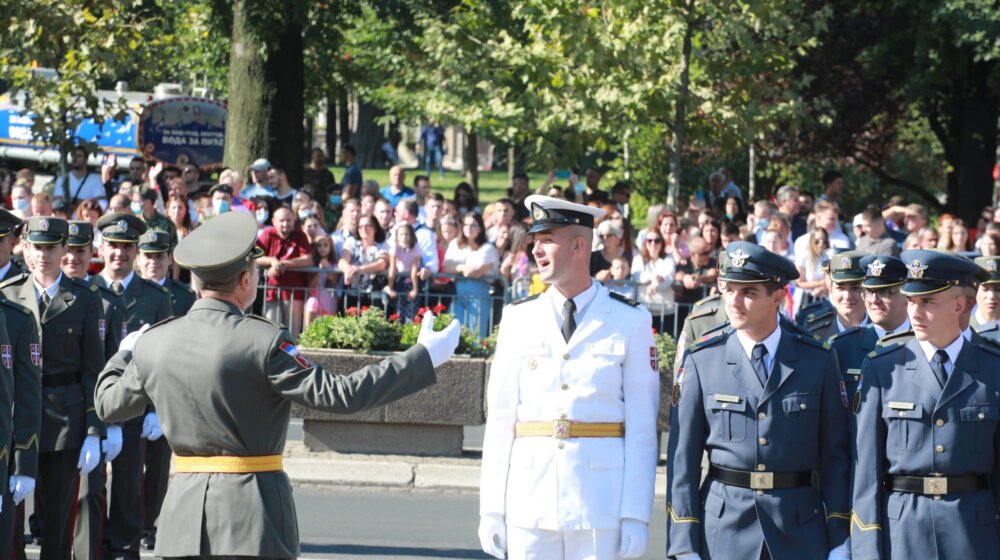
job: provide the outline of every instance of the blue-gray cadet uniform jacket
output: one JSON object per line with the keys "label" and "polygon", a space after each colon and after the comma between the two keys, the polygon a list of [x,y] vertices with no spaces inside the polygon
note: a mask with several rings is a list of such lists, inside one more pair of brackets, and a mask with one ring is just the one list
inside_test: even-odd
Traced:
{"label": "blue-gray cadet uniform jacket", "polygon": [[[1000,553],[1000,527],[997,507],[1000,495],[1000,351],[991,345],[965,341],[944,388],[940,387],[916,338],[902,344],[881,348],[869,355],[862,365],[863,380],[855,406],[858,427],[851,535],[853,560],[900,558],[930,560],[958,559],[963,560],[996,559]],[[888,475],[928,476],[934,474],[946,476],[982,476],[991,489],[932,495],[887,490],[883,485]]]}
{"label": "blue-gray cadet uniform jacket", "polygon": [[[675,380],[669,444],[668,481],[668,556],[693,552],[703,559],[758,560],[765,544],[773,558],[826,558],[830,549],[842,544],[848,536],[849,504],[849,451],[848,414],[841,397],[839,368],[835,354],[825,344],[780,326],[782,333],[766,387],[762,387],[734,331],[726,331],[714,338],[690,346]],[[795,472],[812,471],[819,476],[820,484],[781,489],[757,490],[726,485],[709,477],[702,482],[702,453],[707,450],[711,464],[741,471]]]}

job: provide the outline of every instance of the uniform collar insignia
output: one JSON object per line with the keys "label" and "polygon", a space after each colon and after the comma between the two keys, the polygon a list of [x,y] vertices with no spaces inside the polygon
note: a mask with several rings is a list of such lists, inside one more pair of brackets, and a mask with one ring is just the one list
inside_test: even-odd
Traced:
{"label": "uniform collar insignia", "polygon": [[742,250],[743,249],[739,249],[735,252],[729,254],[732,266],[738,268],[742,268],[745,262],[749,255]]}
{"label": "uniform collar insignia", "polygon": [[876,260],[868,265],[869,272],[872,276],[877,277],[881,276],[883,270],[886,266],[881,262]]}
{"label": "uniform collar insignia", "polygon": [[924,276],[924,272],[927,270],[928,266],[922,264],[918,259],[914,259],[912,263],[908,265],[906,265],[909,271],[911,277],[915,279],[922,279]]}

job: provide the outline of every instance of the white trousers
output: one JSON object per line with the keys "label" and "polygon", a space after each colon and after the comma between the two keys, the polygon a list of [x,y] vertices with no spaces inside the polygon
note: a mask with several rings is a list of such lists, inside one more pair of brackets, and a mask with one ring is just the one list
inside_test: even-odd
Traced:
{"label": "white trousers", "polygon": [[620,529],[562,531],[518,528],[507,525],[507,547],[509,560],[614,560],[618,558]]}

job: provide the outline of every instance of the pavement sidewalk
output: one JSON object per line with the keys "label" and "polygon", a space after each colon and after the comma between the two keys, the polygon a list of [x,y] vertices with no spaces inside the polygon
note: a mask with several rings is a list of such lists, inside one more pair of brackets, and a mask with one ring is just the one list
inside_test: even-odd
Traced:
{"label": "pavement sidewalk", "polygon": [[[323,488],[363,487],[402,490],[430,490],[465,493],[478,493],[480,477],[480,460],[476,458],[428,457],[383,455],[344,454],[329,452],[318,453],[309,451],[301,442],[289,442],[285,449],[284,468],[294,485]],[[657,498],[665,497],[666,479],[666,467],[658,467],[655,490]]]}

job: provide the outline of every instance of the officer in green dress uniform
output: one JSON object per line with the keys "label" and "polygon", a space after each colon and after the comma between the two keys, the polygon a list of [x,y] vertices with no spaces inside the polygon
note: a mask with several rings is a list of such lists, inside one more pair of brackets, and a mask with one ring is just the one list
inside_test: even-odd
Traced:
{"label": "officer in green dress uniform", "polygon": [[[172,316],[184,316],[194,303],[196,298],[194,292],[189,286],[169,277],[173,264],[169,233],[157,230],[149,230],[140,237],[138,263],[140,272],[143,278],[170,290],[172,305]],[[168,483],[171,453],[170,447],[163,437],[146,443],[145,470],[143,482],[144,496],[144,510],[143,533],[141,544],[144,549],[152,551],[155,546],[155,537],[156,523]]]}
{"label": "officer in green dress uniform", "polygon": [[984,337],[1000,342],[1000,326],[997,321],[1000,317],[1000,257],[978,257],[974,261],[989,274],[989,279],[979,285],[976,298],[976,308],[971,317],[970,324],[974,331]]}
{"label": "officer in green dress uniform", "polygon": [[[97,375],[104,363],[104,340],[100,325],[105,317],[97,287],[84,281],[70,278],[61,272],[60,263],[66,252],[67,221],[51,217],[30,217],[26,223],[24,235],[26,260],[32,264],[32,274],[24,273],[0,284],[7,297],[30,309],[38,320],[36,327],[41,336],[41,359],[42,411],[38,463],[38,482],[35,494],[35,510],[40,522],[42,539],[41,558],[65,558],[69,551],[73,533],[72,518],[80,474],[87,475],[100,463],[100,441],[105,429],[94,411],[93,398]],[[33,361],[38,352],[32,352]]]}
{"label": "officer in green dress uniform", "polygon": [[352,413],[387,404],[435,383],[434,368],[449,359],[457,345],[459,332],[457,320],[441,332],[435,332],[428,314],[416,346],[345,377],[329,373],[300,353],[287,329],[265,319],[243,313],[255,300],[259,273],[254,261],[261,253],[256,244],[257,223],[250,214],[232,212],[215,217],[184,238],[174,253],[178,263],[192,272],[200,298],[187,315],[162,322],[139,335],[131,334],[102,372],[95,395],[99,414],[106,422],[122,422],[143,414],[152,403],[162,419],[162,428],[173,449],[176,474],[169,485],[159,521],[156,557],[223,556],[292,558],[299,555],[298,531],[290,482],[281,467],[291,403],[331,412]]}
{"label": "officer in green dress uniform", "polygon": [[863,300],[863,290],[861,283],[865,277],[865,272],[860,265],[860,261],[866,254],[855,251],[848,251],[831,256],[827,277],[830,288],[830,299],[835,311],[807,323],[806,328],[824,342],[834,335],[854,326],[865,326],[868,322]]}
{"label": "officer in green dress uniform", "polygon": [[[122,295],[126,308],[126,321],[129,332],[134,332],[146,325],[152,325],[171,317],[171,300],[167,289],[153,282],[141,278],[134,269],[139,237],[147,231],[145,223],[136,216],[124,213],[109,213],[98,219],[97,226],[102,232],[101,254],[106,264],[97,282]],[[145,448],[145,440],[154,441],[162,435],[155,411],[150,410],[143,418],[136,418],[122,426],[122,450],[112,463],[111,499],[108,509],[107,524],[102,538],[113,560],[124,557],[138,559],[143,520],[143,489],[142,484]]]}
{"label": "officer in green dress uniform", "polygon": [[[122,449],[122,427],[118,425],[106,426],[106,436],[102,442],[102,463],[87,476],[81,478],[74,532],[73,553],[76,560],[98,560],[101,556],[102,542],[106,513],[106,472],[105,463],[114,461]],[[65,275],[95,284],[96,276],[91,276],[88,271],[93,254],[94,227],[88,221],[70,221],[68,225],[67,252],[62,261],[62,268]],[[98,291],[101,297],[106,319],[99,325],[105,337],[105,360],[116,352],[127,330],[125,319],[126,308],[123,297],[101,284]]]}

